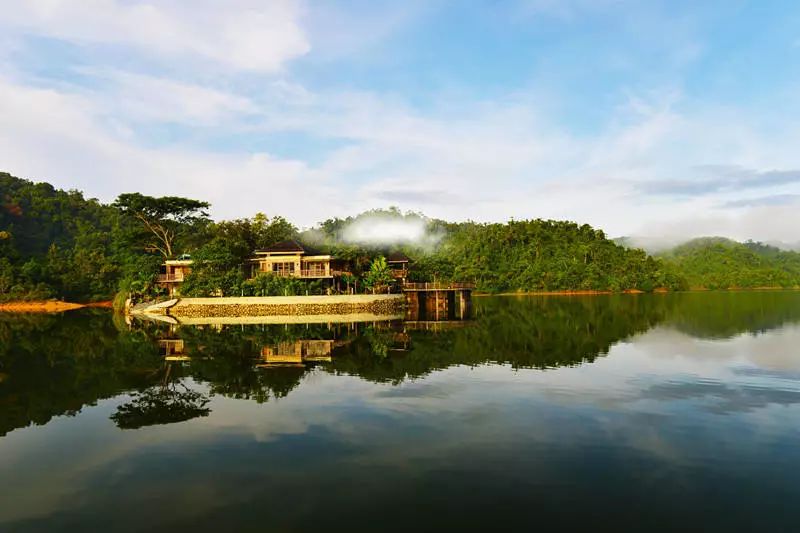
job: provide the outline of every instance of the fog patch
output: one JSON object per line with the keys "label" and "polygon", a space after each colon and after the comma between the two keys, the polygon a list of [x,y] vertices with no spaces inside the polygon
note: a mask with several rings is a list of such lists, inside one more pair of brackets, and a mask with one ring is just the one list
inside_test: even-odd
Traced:
{"label": "fog patch", "polygon": [[347,243],[375,246],[408,244],[426,248],[433,248],[442,240],[443,233],[432,228],[429,220],[421,217],[402,217],[385,214],[374,214],[360,217],[347,225],[342,232],[342,239]]}

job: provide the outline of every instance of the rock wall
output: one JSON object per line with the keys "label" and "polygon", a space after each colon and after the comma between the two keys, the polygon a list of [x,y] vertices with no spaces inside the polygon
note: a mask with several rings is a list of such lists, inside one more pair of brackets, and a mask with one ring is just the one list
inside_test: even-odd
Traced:
{"label": "rock wall", "polygon": [[403,312],[405,305],[405,298],[401,295],[340,295],[338,296],[313,296],[238,298],[188,298],[180,299],[177,304],[169,308],[167,312],[170,316],[191,318],[210,317],[299,316],[328,315],[346,315],[367,313],[377,315],[392,315]]}

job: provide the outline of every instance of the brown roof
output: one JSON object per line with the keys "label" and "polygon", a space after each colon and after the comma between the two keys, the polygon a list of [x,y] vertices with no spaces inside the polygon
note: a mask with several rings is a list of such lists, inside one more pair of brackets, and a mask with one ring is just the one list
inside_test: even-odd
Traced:
{"label": "brown roof", "polygon": [[256,252],[267,253],[301,253],[307,255],[324,255],[322,252],[302,244],[296,240],[292,239],[288,239],[274,244],[264,249],[258,250]]}
{"label": "brown roof", "polygon": [[401,252],[395,251],[390,254],[386,257],[386,261],[390,263],[410,262],[410,258]]}

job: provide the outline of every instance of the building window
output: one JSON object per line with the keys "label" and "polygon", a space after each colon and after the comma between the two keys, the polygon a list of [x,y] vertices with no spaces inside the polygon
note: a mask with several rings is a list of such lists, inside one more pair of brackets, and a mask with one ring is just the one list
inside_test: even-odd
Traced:
{"label": "building window", "polygon": [[304,275],[310,276],[325,277],[325,262],[309,262],[304,265],[305,269]]}
{"label": "building window", "polygon": [[285,262],[283,263],[273,263],[272,268],[273,266],[273,272],[278,275],[283,276],[288,276],[293,275],[295,263],[291,262]]}

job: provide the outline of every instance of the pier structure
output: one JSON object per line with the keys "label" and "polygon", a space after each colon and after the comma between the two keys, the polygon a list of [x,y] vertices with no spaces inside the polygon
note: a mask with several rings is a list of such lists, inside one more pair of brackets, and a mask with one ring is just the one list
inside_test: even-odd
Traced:
{"label": "pier structure", "polygon": [[406,316],[407,320],[417,321],[422,319],[435,320],[457,319],[462,320],[469,317],[471,313],[471,302],[472,292],[476,286],[472,283],[462,282],[425,282],[421,283],[405,282],[402,287],[406,298],[407,308]]}

